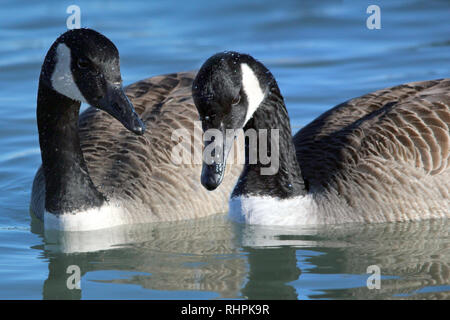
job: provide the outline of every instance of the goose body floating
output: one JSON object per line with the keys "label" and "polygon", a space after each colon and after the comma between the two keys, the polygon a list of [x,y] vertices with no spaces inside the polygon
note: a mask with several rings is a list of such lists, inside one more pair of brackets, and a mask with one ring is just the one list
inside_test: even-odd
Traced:
{"label": "goose body floating", "polygon": [[[255,147],[246,139],[246,163],[230,199],[230,216],[237,221],[253,224],[274,225],[326,224],[355,222],[362,223],[405,221],[450,217],[450,79],[446,79],[409,83],[373,92],[340,104],[320,116],[292,137],[288,114],[276,80],[265,66],[248,55],[235,52],[225,52],[214,55],[203,64],[193,83],[193,98],[202,120],[204,130],[217,129],[225,135],[225,130],[267,130],[267,149],[272,156],[278,154],[278,170],[273,174],[263,174],[262,170],[270,165],[249,161],[249,155]],[[209,190],[214,190],[222,181],[223,173],[220,169],[225,165],[230,142],[224,138],[223,146],[224,152],[209,163],[204,163],[201,182]],[[279,143],[274,144],[270,138],[273,130],[278,130]]]}
{"label": "goose body floating", "polygon": [[[37,105],[37,119],[42,159],[42,165],[36,174],[32,189],[31,210],[38,218],[44,221],[45,228],[73,231],[80,231],[106,228],[120,225],[195,218],[228,211],[228,198],[240,170],[236,165],[229,173],[230,178],[218,192],[209,193],[200,185],[201,164],[189,163],[176,164],[172,161],[171,150],[180,143],[171,138],[176,129],[184,129],[191,134],[198,123],[198,114],[192,101],[191,86],[195,73],[189,72],[158,76],[137,82],[123,89],[120,71],[118,51],[112,42],[98,32],[88,29],[74,29],[66,32],[57,39],[47,53],[40,75]],[[86,111],[79,115],[81,101],[92,105]]]}

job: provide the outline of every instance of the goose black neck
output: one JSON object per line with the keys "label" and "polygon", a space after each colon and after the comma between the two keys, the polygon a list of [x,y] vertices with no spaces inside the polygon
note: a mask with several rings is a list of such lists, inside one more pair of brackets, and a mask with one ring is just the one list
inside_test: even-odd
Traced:
{"label": "goose black neck", "polygon": [[[273,83],[269,89],[264,100],[255,112],[244,128],[246,134],[245,145],[245,158],[246,164],[239,180],[233,192],[232,197],[241,196],[267,196],[285,199],[306,194],[305,186],[297,159],[292,137],[290,122],[283,98],[276,83]],[[271,159],[269,164],[262,164],[260,160],[260,148],[267,142],[267,154]],[[258,140],[256,147],[247,136],[247,132],[253,128]],[[251,161],[250,156],[251,151],[255,155],[254,148],[257,147],[258,161]],[[278,131],[278,140],[272,141],[271,136],[276,137],[276,131]],[[267,168],[271,167],[274,169],[268,174],[267,169],[264,172],[263,168]],[[260,129],[266,129],[267,135],[260,135],[265,131]],[[276,158],[278,158],[278,167],[276,164]],[[266,153],[263,146],[262,153]]]}
{"label": "goose black neck", "polygon": [[41,78],[38,91],[37,112],[37,118],[43,170],[45,178],[46,195],[45,206],[47,211],[56,214],[79,211],[101,206],[106,199],[95,187],[91,179],[81,150],[78,132],[78,125],[80,102],[72,100],[60,94],[48,86]]}

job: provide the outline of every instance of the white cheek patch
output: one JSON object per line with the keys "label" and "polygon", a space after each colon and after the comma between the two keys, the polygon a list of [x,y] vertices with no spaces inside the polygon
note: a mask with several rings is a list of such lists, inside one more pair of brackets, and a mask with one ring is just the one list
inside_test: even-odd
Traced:
{"label": "white cheek patch", "polygon": [[75,100],[83,102],[87,102],[83,95],[82,95],[75,82],[71,70],[71,53],[69,48],[63,43],[58,45],[56,52],[56,63],[51,79],[51,83],[54,90],[65,96]]}
{"label": "white cheek patch", "polygon": [[245,64],[241,64],[242,78],[243,89],[247,97],[248,103],[248,107],[244,125],[249,121],[263,100],[265,96],[260,86],[260,84],[256,76],[253,71],[248,65],[244,63]]}

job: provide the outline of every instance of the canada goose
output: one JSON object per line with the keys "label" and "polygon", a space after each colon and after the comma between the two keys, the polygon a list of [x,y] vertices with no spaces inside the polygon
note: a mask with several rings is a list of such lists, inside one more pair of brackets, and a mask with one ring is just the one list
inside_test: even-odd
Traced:
{"label": "canada goose", "polygon": [[[203,130],[216,129],[224,136],[227,129],[249,131],[267,129],[267,150],[273,154],[278,154],[278,170],[270,175],[261,172],[269,165],[264,165],[259,161],[249,162],[249,153],[254,151],[246,138],[246,164],[230,198],[230,215],[233,219],[251,224],[281,225],[342,223],[351,222],[382,222],[416,220],[450,216],[449,192],[450,188],[450,132],[450,79],[416,82],[377,91],[342,103],[323,114],[292,137],[288,114],[276,81],[268,69],[249,55],[232,52],[225,52],[214,55],[203,64],[193,83],[193,98],[202,120]],[[219,155],[211,151],[212,161],[204,163],[201,181],[207,189],[212,190],[219,185],[223,176],[222,168],[226,162],[230,140],[211,139],[204,148],[214,145],[214,150],[224,150]],[[271,133],[279,130],[279,144],[271,142]]]}
{"label": "canada goose", "polygon": [[[199,118],[192,101],[191,84],[195,74],[190,72],[159,76],[137,82],[123,90],[117,49],[112,42],[98,32],[88,29],[75,29],[62,34],[49,49],[41,70],[37,103],[37,119],[42,159],[42,165],[36,174],[32,189],[31,210],[43,222],[46,229],[79,231],[106,228],[118,225],[195,218],[228,211],[228,198],[240,170],[231,172],[230,179],[224,187],[216,193],[209,193],[203,189],[198,180],[201,172],[201,164],[189,163],[177,164],[172,161],[171,151],[179,142],[172,139],[172,133],[179,128],[192,132],[196,126],[201,133],[200,125],[193,122]],[[80,102],[86,102],[92,106],[79,116]]]}

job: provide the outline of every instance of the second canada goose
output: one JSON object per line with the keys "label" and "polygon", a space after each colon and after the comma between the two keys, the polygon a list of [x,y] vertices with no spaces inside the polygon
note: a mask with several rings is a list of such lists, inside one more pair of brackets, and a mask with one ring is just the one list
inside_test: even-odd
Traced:
{"label": "second canada goose", "polygon": [[[258,161],[250,163],[249,155],[253,147],[246,139],[246,164],[230,199],[230,214],[233,219],[251,224],[281,225],[342,223],[351,222],[383,222],[417,220],[432,218],[450,217],[450,79],[409,83],[377,91],[342,103],[323,114],[301,130],[292,138],[288,114],[280,90],[274,77],[264,65],[248,55],[235,52],[227,52],[214,55],[203,64],[193,83],[193,97],[203,123],[204,130],[217,129],[225,138],[227,129],[267,130],[267,150],[273,154],[278,154],[278,170],[273,174],[265,174],[261,171],[267,166]],[[202,183],[209,191],[214,189],[222,182],[223,173],[221,169],[226,162],[230,139],[216,139],[205,145],[215,144],[224,152],[215,155],[211,161],[204,163]],[[275,130],[279,130],[279,143],[273,143],[270,137]]]}
{"label": "second canada goose", "polygon": [[[180,164],[173,163],[171,155],[173,148],[180,143],[171,136],[179,128],[191,134],[196,126],[201,133],[197,112],[191,98],[191,86],[195,73],[189,72],[159,76],[137,82],[123,90],[117,49],[112,42],[98,32],[88,29],[75,29],[62,34],[53,44],[47,53],[40,76],[37,104],[37,119],[42,159],[42,166],[36,174],[32,189],[31,210],[38,218],[44,221],[45,228],[74,231],[80,231],[105,228],[119,225],[195,218],[227,211],[229,195],[234,185],[240,169],[236,167],[231,170],[230,177],[225,186],[214,193],[209,193],[202,188],[198,178],[201,172],[201,165],[192,161]],[[80,102],[87,102],[92,106],[79,116]],[[199,140],[198,135],[192,138]]]}

